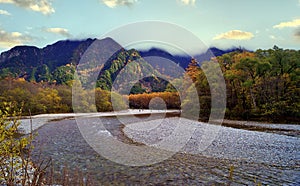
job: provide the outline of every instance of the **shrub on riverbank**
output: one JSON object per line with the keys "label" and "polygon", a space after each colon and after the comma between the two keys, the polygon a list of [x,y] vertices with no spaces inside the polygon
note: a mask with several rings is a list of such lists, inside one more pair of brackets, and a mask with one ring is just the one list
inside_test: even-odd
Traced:
{"label": "shrub on riverbank", "polygon": [[30,159],[30,152],[32,149],[31,141],[32,139],[32,135],[28,136],[20,136],[18,131],[20,123],[19,118],[21,115],[21,109],[16,109],[15,104],[3,102],[0,111],[0,175],[0,185],[4,184],[9,186],[16,185],[41,185],[44,171],[40,169],[42,167],[34,167]]}
{"label": "shrub on riverbank", "polygon": [[26,136],[19,134],[20,116],[21,118],[22,109],[17,109],[16,104],[4,102],[0,110],[0,185],[15,186],[31,186],[52,185],[56,184],[67,185],[84,185],[88,186],[93,185],[90,178],[88,176],[84,176],[80,171],[69,170],[68,168],[64,168],[61,172],[54,174],[51,159],[43,158],[34,163],[31,159],[31,152],[33,148],[32,141],[33,138],[32,133]]}

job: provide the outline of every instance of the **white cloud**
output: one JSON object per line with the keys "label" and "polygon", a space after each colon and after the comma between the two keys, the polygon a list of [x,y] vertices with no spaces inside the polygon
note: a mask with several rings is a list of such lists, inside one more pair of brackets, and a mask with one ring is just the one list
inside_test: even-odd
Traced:
{"label": "white cloud", "polygon": [[186,5],[194,5],[196,1],[197,0],[181,0],[182,3]]}
{"label": "white cloud", "polygon": [[1,10],[0,8],[0,15],[5,15],[10,16],[11,15],[8,11],[4,10]]}
{"label": "white cloud", "polygon": [[113,8],[117,6],[130,6],[137,2],[139,0],[102,0],[103,3],[107,6],[111,8]]}
{"label": "white cloud", "polygon": [[55,12],[55,11],[50,2],[50,0],[0,0],[0,3],[6,3],[13,4],[20,7],[32,10],[38,12],[40,12],[46,15],[46,14],[50,14]]}
{"label": "white cloud", "polygon": [[57,28],[46,28],[45,31],[51,33],[58,34],[66,37],[70,37],[71,35],[67,29],[63,28],[59,28],[55,27]]}
{"label": "white cloud", "polygon": [[273,26],[273,28],[277,28],[281,29],[287,27],[296,27],[300,26],[300,19],[294,19],[294,20],[286,22],[282,22],[278,24]]}
{"label": "white cloud", "polygon": [[274,40],[278,39],[275,37],[277,36],[272,35],[269,36],[269,37]]}
{"label": "white cloud", "polygon": [[254,36],[251,32],[247,32],[239,30],[231,30],[233,31],[229,31],[225,33],[222,33],[218,35],[213,38],[215,40],[223,39],[238,40],[247,40],[253,38]]}
{"label": "white cloud", "polygon": [[10,33],[5,31],[1,29],[0,30],[0,47],[3,48],[10,48],[17,45],[21,45],[27,42],[32,40],[31,37],[27,36],[25,36],[22,34],[18,32],[12,32]]}

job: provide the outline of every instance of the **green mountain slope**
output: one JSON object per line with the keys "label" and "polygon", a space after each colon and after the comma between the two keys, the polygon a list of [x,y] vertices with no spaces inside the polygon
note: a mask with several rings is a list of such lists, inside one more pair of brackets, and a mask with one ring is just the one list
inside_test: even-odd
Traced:
{"label": "green mountain slope", "polygon": [[[107,38],[100,40],[90,39],[79,41],[59,41],[53,44],[40,49],[36,47],[24,46],[15,47],[8,51],[1,54],[0,59],[0,77],[5,78],[3,77],[23,78],[27,81],[34,82],[45,82],[57,84],[69,84],[73,79],[77,65],[80,63],[79,73],[81,77],[87,79],[97,73],[97,80],[96,85],[102,89],[110,91],[114,82],[118,91],[124,92],[125,86],[130,85],[134,86],[132,93],[136,93],[156,91],[163,91],[168,83],[164,80],[157,77],[162,75],[141,57],[138,51],[134,49],[126,50],[111,38]],[[92,88],[96,82],[86,82],[86,88]],[[103,61],[103,56],[109,56],[108,61]],[[120,73],[123,78],[117,78]],[[88,54],[85,53],[89,47]],[[81,60],[82,57],[87,59]],[[99,74],[99,67],[101,70]]]}

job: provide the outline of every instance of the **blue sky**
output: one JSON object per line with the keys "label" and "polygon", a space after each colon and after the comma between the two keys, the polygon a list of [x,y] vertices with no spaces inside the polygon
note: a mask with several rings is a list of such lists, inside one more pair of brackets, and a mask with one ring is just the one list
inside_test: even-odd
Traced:
{"label": "blue sky", "polygon": [[194,34],[208,46],[215,46],[221,48],[228,48],[234,46],[241,46],[253,50],[260,48],[272,48],[274,44],[283,48],[300,49],[300,0],[183,0],[72,0],[0,0],[0,52],[7,50],[17,45],[33,45],[39,47],[43,47],[47,45],[63,39],[79,39],[100,37],[104,34],[123,25],[141,21],[162,21],[178,25],[188,30]]}

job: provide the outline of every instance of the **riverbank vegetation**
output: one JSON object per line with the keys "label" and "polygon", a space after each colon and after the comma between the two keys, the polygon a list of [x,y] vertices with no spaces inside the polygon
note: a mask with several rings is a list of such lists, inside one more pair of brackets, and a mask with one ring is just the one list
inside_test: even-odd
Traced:
{"label": "riverbank vegetation", "polygon": [[[199,116],[200,120],[207,121],[209,117],[211,108],[211,91],[207,76],[213,74],[205,74],[201,67],[213,62],[220,65],[226,84],[226,108],[225,119],[253,120],[273,122],[277,123],[280,122],[287,123],[291,122],[296,123],[300,123],[300,51],[292,50],[285,50],[274,46],[274,49],[264,50],[260,49],[254,52],[244,51],[236,51],[213,58],[209,61],[203,62],[200,67],[196,59],[192,59],[186,71],[185,76],[181,79],[174,80],[173,83],[180,82],[178,86],[186,90],[190,89],[184,85],[188,81],[184,80],[188,77],[193,81],[193,85],[197,89],[200,107],[200,111]],[[187,95],[183,97],[183,103],[192,105],[195,101],[195,97],[190,97]],[[172,91],[172,89],[167,91]]]}
{"label": "riverbank vegetation", "polygon": [[22,113],[22,108],[17,108],[17,103],[5,102],[1,104],[4,108],[0,108],[0,185],[15,186],[31,186],[52,185],[56,184],[65,185],[77,185],[88,186],[95,185],[89,175],[83,173],[79,170],[70,169],[65,165],[62,170],[55,170],[51,158],[40,157],[34,161],[32,157],[32,150],[34,150],[33,141],[37,134],[32,132],[28,135],[22,135],[19,130],[20,120]]}
{"label": "riverbank vegetation", "polygon": [[[4,102],[12,102],[16,103],[18,108],[23,108],[23,115],[29,115],[29,109],[31,112],[31,114],[56,113],[68,113],[73,112],[72,99],[72,87],[69,85],[56,85],[42,82],[36,83],[28,82],[21,78],[15,79],[7,78],[0,80],[0,108],[5,107]],[[97,89],[85,90],[81,91],[79,96],[80,98],[81,105],[85,106],[85,112],[91,112],[95,110],[94,107],[96,106],[97,111],[102,112],[108,111],[112,111],[113,107],[111,101],[111,95],[109,91],[103,90],[96,88]],[[117,106],[114,110],[121,110],[125,108],[121,95],[113,93],[114,100],[118,101]],[[95,104],[90,106],[91,101],[90,100],[93,96],[95,99]]]}
{"label": "riverbank vegetation", "polygon": [[43,165],[39,166],[34,166],[31,161],[30,157],[30,153],[33,147],[31,144],[32,140],[32,135],[26,136],[20,135],[19,130],[20,121],[19,120],[21,115],[22,109],[16,108],[16,104],[4,102],[1,104],[5,107],[0,109],[0,173],[0,185],[6,185],[10,186],[17,185],[41,185],[43,179],[44,173]]}
{"label": "riverbank vegetation", "polygon": [[[274,48],[266,50],[257,50],[253,52],[240,50],[232,52],[213,58],[209,61],[203,62],[192,59],[183,76],[178,79],[174,79],[170,82],[163,81],[153,76],[150,80],[145,79],[141,82],[135,84],[132,89],[130,95],[122,95],[115,93],[113,97],[116,98],[118,108],[112,108],[110,89],[104,90],[100,87],[94,88],[85,88],[79,95],[81,104],[86,112],[94,111],[95,105],[98,111],[106,111],[119,110],[127,108],[123,101],[123,97],[128,99],[130,108],[143,109],[147,109],[152,98],[159,97],[166,102],[166,109],[180,109],[182,104],[189,105],[194,103],[196,97],[189,97],[188,93],[190,89],[189,85],[186,80],[189,76],[197,90],[200,107],[199,119],[205,121],[209,118],[211,106],[211,93],[209,84],[206,75],[198,64],[214,63],[219,64],[223,73],[226,85],[226,111],[225,118],[229,119],[250,120],[259,120],[273,122],[289,122],[300,123],[300,51],[284,49],[274,46]],[[0,83],[0,107],[3,108],[3,102],[16,102],[20,108],[21,104],[26,116],[31,109],[32,114],[51,113],[64,113],[73,112],[72,99],[72,85],[74,82],[74,78],[71,72],[74,72],[75,67],[69,65],[55,70],[51,77],[56,77],[55,81],[47,79],[48,76],[39,76],[29,81],[19,77],[2,76]],[[121,69],[115,69],[117,64],[121,63],[124,58],[124,64],[129,63],[132,56],[136,58],[139,57],[136,51],[123,54],[117,55],[118,63],[111,62],[106,68],[110,73],[111,68],[120,73]],[[108,77],[109,83],[113,81],[117,74],[113,74]],[[95,104],[91,104],[91,98],[95,96]],[[160,87],[159,90],[152,86],[151,82],[154,82],[156,87]],[[124,65],[117,65],[122,69]],[[180,90],[175,89],[174,87],[180,87]],[[107,72],[103,70],[102,75]],[[46,70],[47,74],[51,73]]]}

